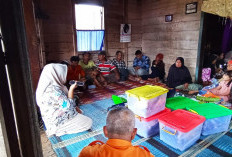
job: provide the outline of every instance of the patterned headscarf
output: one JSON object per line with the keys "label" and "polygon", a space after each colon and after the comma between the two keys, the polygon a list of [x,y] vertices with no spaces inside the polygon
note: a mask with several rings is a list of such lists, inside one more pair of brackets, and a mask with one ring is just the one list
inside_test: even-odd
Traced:
{"label": "patterned headscarf", "polygon": [[55,85],[60,87],[63,92],[64,90],[65,94],[68,94],[68,90],[66,86],[64,85],[66,82],[67,73],[68,69],[66,65],[60,64],[49,64],[45,66],[41,74],[38,85],[36,92],[36,100],[38,105],[40,105],[42,100],[43,100],[43,95],[46,90],[49,86]]}

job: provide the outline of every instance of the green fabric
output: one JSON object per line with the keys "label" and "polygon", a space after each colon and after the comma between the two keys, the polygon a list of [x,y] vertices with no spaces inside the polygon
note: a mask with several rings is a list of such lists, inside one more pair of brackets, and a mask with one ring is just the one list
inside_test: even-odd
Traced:
{"label": "green fabric", "polygon": [[193,84],[189,84],[188,87],[188,89],[186,89],[185,90],[184,85],[177,86],[176,89],[189,91],[193,91],[200,90],[204,87],[202,85],[191,83]]}
{"label": "green fabric", "polygon": [[186,109],[186,107],[200,106],[199,105],[199,103],[198,102],[186,97],[183,97],[179,96],[181,97],[176,97],[168,98],[166,101],[166,107],[171,109],[172,110],[182,109]]}
{"label": "green fabric", "polygon": [[97,67],[96,66],[92,60],[89,61],[88,64],[84,64],[83,60],[79,61],[79,63],[80,67],[81,66],[83,70],[89,69],[93,67]]}
{"label": "green fabric", "polygon": [[213,103],[218,102],[220,101],[220,98],[216,98],[206,97],[200,96],[196,96],[196,99],[202,102],[206,102],[204,103],[208,102],[212,102],[210,103],[215,102]]}
{"label": "green fabric", "polygon": [[187,108],[187,110],[192,111],[190,112],[196,113],[200,115],[206,117],[204,118],[209,119],[221,117],[225,116],[232,115],[232,110],[229,110],[229,109],[213,103],[203,103],[205,104],[201,104],[197,106],[192,106]]}

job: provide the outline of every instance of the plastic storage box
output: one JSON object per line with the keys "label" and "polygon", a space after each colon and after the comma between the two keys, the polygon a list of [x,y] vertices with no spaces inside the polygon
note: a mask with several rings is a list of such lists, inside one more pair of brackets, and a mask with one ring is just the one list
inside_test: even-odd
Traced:
{"label": "plastic storage box", "polygon": [[143,86],[129,90],[125,92],[127,95],[127,102],[128,108],[132,110],[138,116],[146,118],[151,116],[165,109],[166,97],[168,90],[159,86],[156,86],[147,85]]}
{"label": "plastic storage box", "polygon": [[160,118],[159,119],[160,135],[160,139],[171,146],[182,151],[186,150],[188,148],[194,144],[200,137],[203,124],[204,120],[206,119],[202,116],[183,110],[179,109],[165,115]]}
{"label": "plastic storage box", "polygon": [[178,96],[180,97],[176,97],[168,98],[166,101],[166,107],[171,109],[172,110],[182,109],[186,109],[186,107],[198,106],[199,104],[198,102],[186,97],[184,97]]}
{"label": "plastic storage box", "polygon": [[194,113],[196,113],[205,117],[206,119],[206,120],[203,125],[202,134],[203,135],[208,135],[221,132],[226,131],[228,130],[231,118],[232,112],[232,110],[230,110],[226,108],[216,104],[212,103],[204,103],[206,104],[201,104],[198,106],[193,107],[193,105],[190,109],[189,107],[188,110]]}
{"label": "plastic storage box", "polygon": [[136,115],[135,122],[135,126],[137,129],[137,134],[144,137],[150,137],[154,135],[159,133],[159,125],[158,118],[159,118],[171,112],[171,110],[166,108],[166,109],[150,117],[146,118],[141,117],[137,116]]}

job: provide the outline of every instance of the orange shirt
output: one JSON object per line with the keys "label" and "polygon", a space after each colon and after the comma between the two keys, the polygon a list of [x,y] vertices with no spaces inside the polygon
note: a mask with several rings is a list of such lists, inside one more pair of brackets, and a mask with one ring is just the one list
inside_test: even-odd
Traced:
{"label": "orange shirt", "polygon": [[138,146],[134,146],[128,141],[120,139],[109,139],[106,143],[105,145],[104,143],[102,144],[96,143],[97,141],[91,143],[80,152],[79,157],[154,157],[146,147],[144,149]]}
{"label": "orange shirt", "polygon": [[68,66],[67,81],[74,80],[78,80],[82,77],[85,77],[85,73],[81,66],[79,65],[78,65],[74,67],[70,65],[71,66]]}

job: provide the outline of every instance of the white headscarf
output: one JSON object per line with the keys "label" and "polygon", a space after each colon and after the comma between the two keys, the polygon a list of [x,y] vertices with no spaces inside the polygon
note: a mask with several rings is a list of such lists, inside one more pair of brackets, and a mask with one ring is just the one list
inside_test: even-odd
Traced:
{"label": "white headscarf", "polygon": [[36,93],[36,97],[37,105],[40,106],[43,99],[43,95],[47,88],[52,85],[59,86],[66,94],[66,95],[68,94],[68,90],[66,86],[64,85],[66,82],[67,73],[68,69],[66,65],[60,64],[49,64],[45,66],[41,74],[37,88]]}

